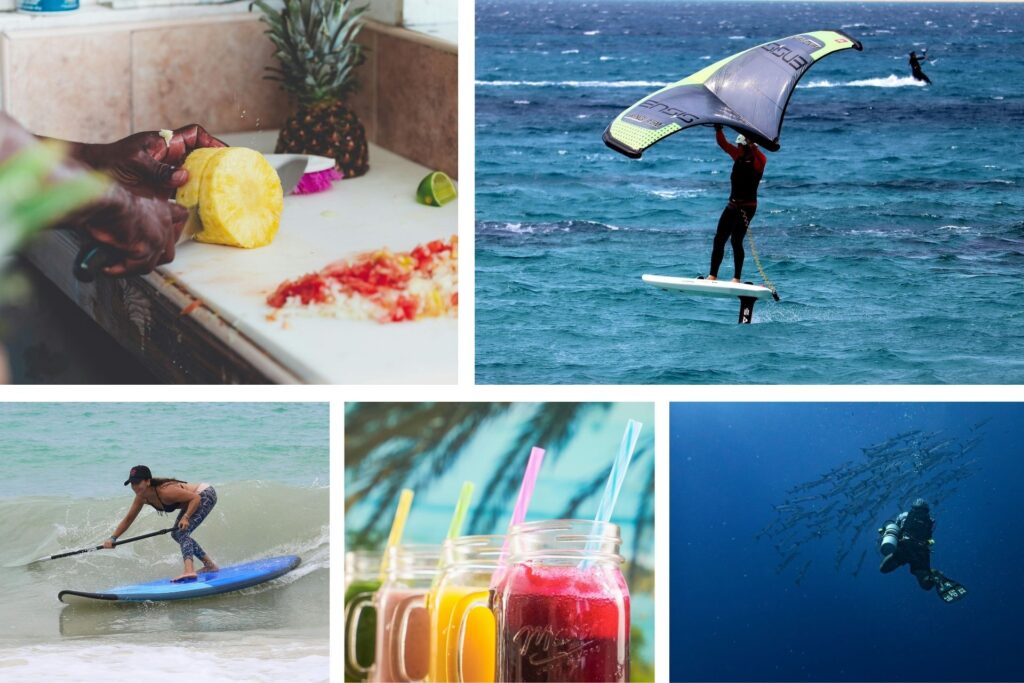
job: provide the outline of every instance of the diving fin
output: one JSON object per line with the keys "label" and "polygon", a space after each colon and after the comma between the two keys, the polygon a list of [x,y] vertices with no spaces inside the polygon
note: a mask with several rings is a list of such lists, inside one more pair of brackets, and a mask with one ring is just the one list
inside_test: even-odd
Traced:
{"label": "diving fin", "polygon": [[951,603],[955,602],[966,596],[967,590],[963,585],[945,576],[938,571],[934,571],[934,577],[936,581],[936,591],[945,603]]}

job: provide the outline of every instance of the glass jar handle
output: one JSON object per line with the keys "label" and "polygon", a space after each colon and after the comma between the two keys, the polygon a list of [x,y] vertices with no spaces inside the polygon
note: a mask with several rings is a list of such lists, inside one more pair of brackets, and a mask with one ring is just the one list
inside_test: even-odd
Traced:
{"label": "glass jar handle", "polygon": [[406,645],[408,637],[409,619],[414,610],[419,609],[426,610],[424,594],[418,594],[406,598],[397,603],[393,618],[398,623],[398,628],[392,630],[392,637],[391,650],[393,654],[392,664],[400,683],[415,683],[424,679],[412,679],[407,670],[405,655]]}
{"label": "glass jar handle", "polygon": [[[447,669],[448,680],[464,683],[465,679],[463,671],[463,656],[465,649],[465,637],[469,616],[474,609],[485,609],[489,614],[489,591],[481,591],[464,596],[456,605],[451,614],[446,637]],[[457,629],[453,628],[456,615],[461,615]],[[457,647],[452,646],[453,635],[456,640]],[[457,675],[453,678],[450,673],[454,670]],[[490,681],[494,680],[493,672]]]}
{"label": "glass jar handle", "polygon": [[[374,593],[365,592],[356,594],[350,598],[349,602],[345,609],[345,630],[347,642],[345,657],[345,666],[350,676],[357,678],[367,674],[372,666],[372,663],[365,667],[358,661],[357,637],[359,622],[362,611],[368,607],[373,608],[372,600]],[[367,599],[360,599],[365,595]]]}

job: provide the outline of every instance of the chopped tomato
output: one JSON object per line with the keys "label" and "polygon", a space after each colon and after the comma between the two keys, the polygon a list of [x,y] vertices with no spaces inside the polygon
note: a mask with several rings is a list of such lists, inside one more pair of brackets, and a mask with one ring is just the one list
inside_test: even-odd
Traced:
{"label": "chopped tomato", "polygon": [[[296,280],[283,283],[266,300],[271,307],[280,308],[293,301],[303,305],[328,303],[334,300],[334,294],[340,293],[349,297],[359,296],[370,300],[383,312],[382,321],[397,322],[415,320],[429,308],[427,315],[441,315],[445,307],[433,303],[430,307],[416,295],[407,292],[414,277],[419,281],[433,277],[439,268],[451,269],[452,260],[456,258],[457,237],[453,236],[449,243],[438,239],[416,247],[409,252],[393,253],[387,250],[364,253],[351,262],[346,261],[330,264],[320,272],[308,274]],[[452,309],[458,307],[457,292],[450,297]]]}
{"label": "chopped tomato", "polygon": [[190,314],[199,308],[202,304],[201,300],[194,300],[182,309],[179,314],[180,318]]}

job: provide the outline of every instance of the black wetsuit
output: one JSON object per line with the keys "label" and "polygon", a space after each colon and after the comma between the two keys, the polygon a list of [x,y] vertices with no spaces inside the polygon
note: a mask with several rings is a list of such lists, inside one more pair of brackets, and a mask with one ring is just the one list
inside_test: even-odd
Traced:
{"label": "black wetsuit", "polygon": [[900,530],[896,551],[882,560],[880,567],[881,573],[889,573],[908,563],[910,571],[914,576],[923,590],[932,590],[936,584],[936,578],[930,566],[930,542],[936,521],[927,513],[911,515],[905,511],[894,520]]}
{"label": "black wetsuit", "polygon": [[923,81],[929,84],[933,83],[921,69],[920,61],[914,52],[910,52],[909,63],[912,70],[912,74],[915,79],[919,81]]}
{"label": "black wetsuit", "polygon": [[[757,190],[763,174],[766,159],[760,150],[753,151],[748,147],[746,151],[740,150],[739,156],[733,156],[734,162],[731,178],[731,192],[729,202],[721,214],[713,244],[711,259],[710,275],[716,277],[723,258],[726,243],[731,241],[734,258],[734,277],[738,279],[742,277],[742,268],[745,255],[743,244],[743,240],[757,207]],[[724,136],[720,133],[719,144],[732,156],[737,147],[733,147],[726,142]]]}

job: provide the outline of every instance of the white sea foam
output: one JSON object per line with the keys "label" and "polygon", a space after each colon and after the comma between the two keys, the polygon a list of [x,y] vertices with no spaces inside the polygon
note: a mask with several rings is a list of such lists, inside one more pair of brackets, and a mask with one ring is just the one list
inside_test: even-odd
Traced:
{"label": "white sea foam", "polygon": [[899,76],[891,74],[883,78],[872,78],[841,82],[835,82],[827,80],[818,80],[796,86],[801,88],[846,87],[871,87],[890,88],[911,86],[916,87],[922,87],[926,85],[923,81],[918,81],[911,76]]}
{"label": "white sea foam", "polygon": [[663,87],[671,84],[667,82],[651,81],[530,81],[507,80],[499,80],[495,81],[476,81],[475,86],[480,87],[561,87],[584,88],[622,88],[645,87]]}
{"label": "white sea foam", "polygon": [[514,100],[514,104],[524,105],[529,104],[530,104],[530,100]]}
{"label": "white sea foam", "polygon": [[215,645],[167,646],[153,644],[109,645],[85,642],[51,643],[26,647],[0,648],[4,682],[11,683],[47,680],[101,680],[111,683],[136,683],[139,679],[139,662],[144,660],[145,676],[156,679],[177,678],[190,672],[207,680],[230,681],[329,681],[329,647],[326,639],[321,643],[291,643],[269,638],[263,643],[250,642],[255,638],[246,637],[238,639],[238,644],[219,643]]}
{"label": "white sea foam", "polygon": [[682,197],[687,198],[693,198],[706,193],[706,191],[702,189],[674,189],[672,190],[651,190],[649,194],[665,199],[673,199]]}
{"label": "white sea foam", "polygon": [[577,49],[571,49],[569,50],[565,50],[561,51],[561,54],[578,54],[580,51]]}
{"label": "white sea foam", "polygon": [[591,36],[600,34],[600,30],[593,30],[591,31],[585,31],[584,30],[583,35]]}

